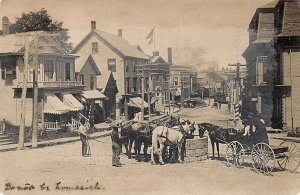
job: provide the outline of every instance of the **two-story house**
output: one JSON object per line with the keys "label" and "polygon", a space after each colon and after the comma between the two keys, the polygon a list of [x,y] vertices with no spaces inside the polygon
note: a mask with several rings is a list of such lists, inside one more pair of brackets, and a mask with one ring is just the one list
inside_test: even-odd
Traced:
{"label": "two-story house", "polygon": [[[0,36],[0,92],[1,96],[0,111],[0,118],[5,120],[16,126],[20,124],[21,102],[21,95],[22,91],[24,74],[28,74],[26,109],[26,126],[31,126],[32,122],[33,96],[33,63],[32,56],[36,53],[31,49],[33,44],[32,38],[34,33],[38,38],[38,51],[37,55],[38,67],[37,84],[38,82],[38,121],[44,125],[46,129],[53,129],[55,130],[72,123],[72,118],[78,118],[79,112],[84,108],[80,102],[80,98],[83,87],[81,84],[77,84],[75,80],[75,60],[78,56],[66,54],[62,48],[55,43],[53,39],[44,32],[38,32],[33,32],[13,34],[4,34]],[[25,53],[24,42],[25,39],[29,39],[29,70],[24,70],[24,51]]]}
{"label": "two-story house", "polygon": [[[111,72],[115,80],[118,92],[116,98],[117,103],[108,106],[112,107],[111,113],[116,113],[116,104],[120,105],[120,109],[124,112],[125,98],[131,95],[139,92],[140,88],[140,81],[136,73],[136,65],[147,64],[149,57],[143,53],[135,46],[131,44],[123,38],[121,29],[118,30],[118,34],[116,35],[99,30],[97,30],[96,25],[96,21],[91,21],[91,30],[80,42],[72,51],[71,53],[80,56],[76,65],[76,69],[80,70],[86,61],[86,59],[91,55],[95,64],[98,68],[102,75],[95,75],[96,79],[94,78],[89,81],[94,83],[98,86],[102,86],[106,84],[99,83],[106,79],[100,79],[100,77],[109,78]],[[90,85],[90,83],[88,84],[85,83],[85,85]]]}

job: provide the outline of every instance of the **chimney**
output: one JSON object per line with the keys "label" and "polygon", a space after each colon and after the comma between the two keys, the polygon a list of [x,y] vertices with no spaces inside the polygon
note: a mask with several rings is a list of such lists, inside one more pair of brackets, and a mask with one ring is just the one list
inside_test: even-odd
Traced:
{"label": "chimney", "polygon": [[159,51],[153,51],[153,56],[159,56]]}
{"label": "chimney", "polygon": [[121,37],[122,37],[122,29],[118,29],[118,36]]}
{"label": "chimney", "polygon": [[9,34],[9,21],[8,17],[4,16],[2,19],[2,34],[5,35]]}
{"label": "chimney", "polygon": [[94,30],[96,30],[96,21],[91,21],[91,28],[92,32]]}
{"label": "chimney", "polygon": [[168,63],[172,64],[172,48],[168,48]]}

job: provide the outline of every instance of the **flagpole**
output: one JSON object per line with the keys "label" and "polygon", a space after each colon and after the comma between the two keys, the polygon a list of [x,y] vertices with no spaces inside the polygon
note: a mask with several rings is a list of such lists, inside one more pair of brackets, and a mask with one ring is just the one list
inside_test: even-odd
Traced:
{"label": "flagpole", "polygon": [[155,32],[156,34],[155,29],[155,25],[154,28],[154,52],[155,50],[155,37],[156,39]]}

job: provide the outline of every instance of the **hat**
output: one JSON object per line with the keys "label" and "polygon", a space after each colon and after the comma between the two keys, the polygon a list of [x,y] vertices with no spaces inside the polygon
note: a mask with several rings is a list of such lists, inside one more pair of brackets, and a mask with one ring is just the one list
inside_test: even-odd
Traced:
{"label": "hat", "polygon": [[111,123],[111,127],[114,128],[118,128],[122,126],[122,121],[121,120],[119,121],[115,121]]}

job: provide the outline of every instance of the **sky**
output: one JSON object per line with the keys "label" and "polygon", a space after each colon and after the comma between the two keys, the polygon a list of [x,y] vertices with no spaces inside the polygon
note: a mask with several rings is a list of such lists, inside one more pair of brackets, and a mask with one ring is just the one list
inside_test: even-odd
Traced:
{"label": "sky", "polygon": [[124,38],[133,44],[139,44],[146,54],[152,54],[154,48],[153,44],[149,45],[145,39],[151,29],[155,28],[155,50],[159,51],[162,57],[167,61],[167,47],[173,48],[173,63],[190,67],[195,71],[210,69],[219,69],[226,66],[230,63],[245,63],[245,59],[241,56],[248,45],[248,34],[247,30],[251,19],[255,12],[256,8],[271,2],[273,0],[159,0],[0,0],[0,17],[8,16],[11,22],[14,22],[16,17],[21,15],[21,13],[45,8],[54,20],[62,21],[65,28],[69,28],[70,41],[76,46],[85,35],[90,32],[90,22],[94,19],[97,23],[97,29],[117,35],[118,29],[122,29]]}

